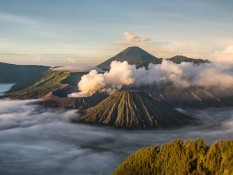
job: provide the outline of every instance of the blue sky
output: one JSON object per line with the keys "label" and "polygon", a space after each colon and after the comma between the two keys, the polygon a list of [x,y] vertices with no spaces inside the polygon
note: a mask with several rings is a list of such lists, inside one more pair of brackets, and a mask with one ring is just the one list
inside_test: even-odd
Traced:
{"label": "blue sky", "polygon": [[227,0],[118,0],[11,0],[0,0],[0,61],[6,62],[26,64],[67,65],[73,65],[86,64],[95,65],[108,58],[129,46],[137,45],[159,57],[168,57],[180,54],[192,57],[203,58],[220,61],[233,62],[233,1]]}

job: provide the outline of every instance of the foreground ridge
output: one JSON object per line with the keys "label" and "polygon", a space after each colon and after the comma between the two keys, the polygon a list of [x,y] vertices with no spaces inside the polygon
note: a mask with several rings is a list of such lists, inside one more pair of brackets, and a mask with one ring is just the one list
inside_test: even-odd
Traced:
{"label": "foreground ridge", "polygon": [[217,174],[232,175],[233,173],[233,149],[233,140],[218,141],[209,146],[208,147],[203,139],[184,141],[179,139],[167,143],[160,147],[158,146],[154,146],[143,148],[137,151],[131,155],[127,157],[117,169],[114,173],[114,175],[146,175],[144,174],[151,175],[165,175],[184,174],[201,175],[199,174],[208,175],[219,175]]}

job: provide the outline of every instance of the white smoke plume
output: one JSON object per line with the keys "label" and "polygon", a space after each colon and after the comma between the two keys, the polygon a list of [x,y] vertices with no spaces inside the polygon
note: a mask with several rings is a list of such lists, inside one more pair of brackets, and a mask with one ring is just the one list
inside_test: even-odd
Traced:
{"label": "white smoke plume", "polygon": [[231,66],[219,65],[212,63],[207,64],[197,65],[190,63],[186,63],[176,64],[169,61],[165,60],[160,64],[150,64],[147,69],[143,67],[143,68],[136,69],[136,65],[129,65],[126,61],[122,62],[113,61],[108,72],[103,73],[99,73],[95,70],[90,71],[88,74],[83,76],[78,84],[78,88],[82,92],[70,94],[69,97],[78,97],[89,96],[97,92],[106,92],[111,93],[122,88],[122,86],[131,85],[137,86],[146,85],[158,84],[170,82],[176,87],[181,88],[186,88],[192,86],[197,86],[205,88],[217,88],[221,90],[233,87],[233,71],[231,70]]}
{"label": "white smoke plume", "polygon": [[98,73],[96,70],[92,70],[86,75],[82,76],[81,80],[78,84],[78,87],[81,92],[77,93],[73,93],[68,96],[73,97],[78,97],[89,96],[93,94],[98,91],[102,92],[106,91],[110,93],[114,91],[114,90],[121,89],[123,85],[129,85],[134,83],[135,79],[133,73],[137,71],[136,66],[132,65],[129,65],[126,61],[122,62],[113,61],[111,64],[109,72],[102,73]]}

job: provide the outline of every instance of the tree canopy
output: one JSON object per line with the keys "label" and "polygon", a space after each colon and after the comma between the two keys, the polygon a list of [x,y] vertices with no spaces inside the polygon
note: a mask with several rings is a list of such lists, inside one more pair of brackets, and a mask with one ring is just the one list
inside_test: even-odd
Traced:
{"label": "tree canopy", "polygon": [[160,147],[158,146],[152,146],[140,149],[133,154],[127,157],[114,173],[114,175],[184,175],[224,175],[233,175],[233,140],[218,141],[209,146],[208,147],[203,139],[183,141],[178,139],[167,143]]}

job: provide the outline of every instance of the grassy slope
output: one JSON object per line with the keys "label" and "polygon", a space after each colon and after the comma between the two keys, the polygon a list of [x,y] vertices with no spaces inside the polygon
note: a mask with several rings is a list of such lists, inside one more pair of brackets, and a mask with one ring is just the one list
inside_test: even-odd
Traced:
{"label": "grassy slope", "polygon": [[71,76],[69,76],[65,79],[62,81],[61,82],[61,83],[66,84],[72,85],[73,86],[77,86],[78,82],[80,81],[82,76],[86,74],[88,74],[88,72],[71,72],[70,75]]}
{"label": "grassy slope", "polygon": [[185,174],[190,175],[220,175],[218,174],[227,175],[233,175],[233,140],[219,141],[211,145],[210,147],[206,145],[203,139],[199,139],[195,141],[190,140],[186,142],[179,140],[175,140],[165,144],[161,147],[153,146],[141,149],[137,151],[133,154],[126,158],[123,162],[117,169],[114,173],[114,175],[156,175],[181,175]]}
{"label": "grassy slope", "polygon": [[70,74],[70,72],[64,71],[53,71],[49,70],[38,80],[33,84],[22,89],[7,93],[7,96],[11,98],[24,99],[34,99],[42,97],[51,91],[57,88],[61,85],[61,81],[67,78]]}

